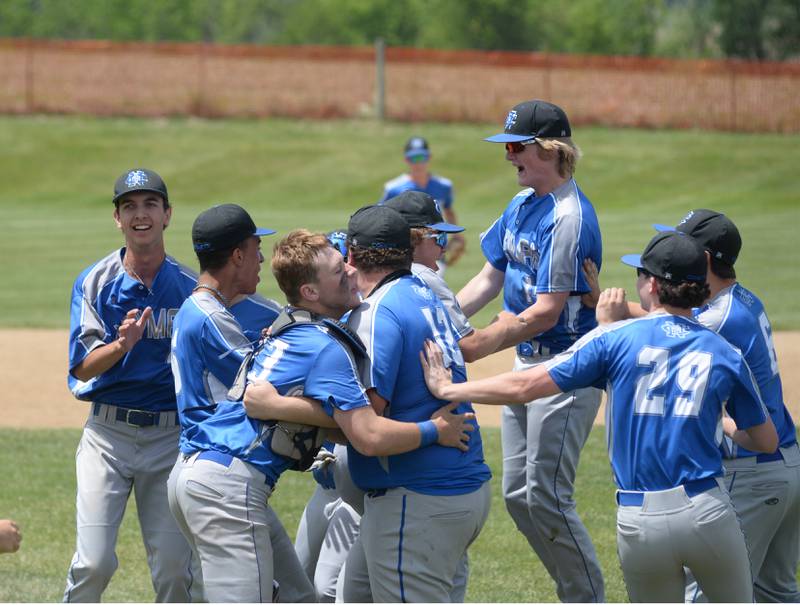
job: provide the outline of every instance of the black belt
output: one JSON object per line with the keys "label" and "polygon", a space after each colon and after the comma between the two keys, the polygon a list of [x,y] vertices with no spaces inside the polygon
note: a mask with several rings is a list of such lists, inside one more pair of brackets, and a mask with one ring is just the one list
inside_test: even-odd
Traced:
{"label": "black belt", "polygon": [[115,420],[119,422],[124,422],[129,425],[141,428],[153,426],[158,426],[161,418],[161,414],[175,414],[175,412],[153,412],[120,407],[109,404],[105,404],[98,402],[93,402],[93,415],[98,416],[102,405],[106,405],[115,411]]}
{"label": "black belt", "polygon": [[548,356],[557,354],[563,352],[567,348],[559,347],[552,347],[545,345],[534,339],[522,342],[515,346],[517,355],[527,357],[532,357],[536,355]]}
{"label": "black belt", "polygon": [[[687,496],[692,497],[708,491],[718,486],[717,480],[712,477],[692,481],[682,484]],[[617,491],[617,501],[619,505],[626,506],[641,506],[644,501],[644,497],[647,492],[623,491]]]}

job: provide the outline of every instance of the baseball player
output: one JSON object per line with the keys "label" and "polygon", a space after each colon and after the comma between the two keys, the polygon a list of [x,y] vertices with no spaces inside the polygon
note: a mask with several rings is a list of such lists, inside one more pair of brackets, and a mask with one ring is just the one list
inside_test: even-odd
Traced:
{"label": "baseball player", "polygon": [[[381,204],[405,191],[419,191],[429,194],[439,203],[445,218],[450,224],[457,224],[457,218],[453,206],[453,188],[450,180],[430,172],[429,165],[431,154],[427,140],[418,136],[414,136],[407,141],[404,150],[405,160],[409,168],[409,172],[401,175],[385,183],[383,195],[378,203]],[[459,232],[452,232],[448,242],[445,258],[438,259],[437,264],[439,271],[443,273],[446,266],[455,264],[465,251],[467,242]]]}
{"label": "baseball player", "polygon": [[[256,227],[246,210],[235,204],[221,204],[202,212],[193,223],[192,238],[201,271],[191,296],[184,302],[174,320],[171,358],[181,427],[180,448],[184,455],[194,452],[189,443],[199,424],[212,415],[216,402],[225,399],[246,354],[252,351],[264,327],[271,325],[281,311],[279,304],[254,295],[263,258],[260,249],[260,236],[272,234],[273,230]],[[275,576],[280,585],[280,599],[285,602],[306,602],[314,600],[313,588],[305,578],[288,534],[272,508],[267,505],[266,513],[272,550],[276,557]],[[169,498],[174,498],[174,479],[184,459],[179,458],[168,482]]]}
{"label": "baseball player", "polygon": [[[353,567],[366,560],[372,594],[376,602],[449,602],[458,563],[480,531],[488,515],[490,471],[484,462],[479,431],[477,425],[465,454],[433,447],[386,458],[367,457],[351,447],[348,460],[354,483],[367,492],[359,542],[348,556],[347,573],[354,573]],[[434,338],[444,346],[462,381],[465,377],[464,361],[457,344],[458,336],[441,301],[424,282],[410,273],[412,252],[409,225],[397,211],[385,205],[359,209],[350,219],[348,230],[349,261],[358,269],[358,286],[365,301],[349,315],[348,323],[364,341],[372,364],[366,383],[374,411],[397,420],[423,420],[442,403],[427,392],[416,356],[425,339]],[[462,402],[458,409],[472,413],[470,403]]]}
{"label": "baseball player", "polygon": [[129,496],[133,489],[156,597],[158,602],[186,602],[195,597],[190,569],[191,552],[168,510],[166,480],[175,461],[179,433],[173,377],[168,360],[173,317],[196,283],[192,272],[165,254],[163,233],[170,221],[172,211],[163,179],[149,169],[133,169],[122,174],[114,184],[114,220],[125,239],[125,245],[83,271],[74,282],[71,305],[68,385],[78,399],[92,402],[76,455],[77,491],[77,546],[67,576],[64,600],[98,602],[117,566],[115,547],[119,528]]}
{"label": "baseball player", "polygon": [[[422,358],[431,391],[447,400],[470,398],[483,403],[521,402],[591,384],[604,385],[608,396],[606,415],[609,457],[618,491],[617,540],[619,557],[631,602],[680,602],[684,596],[684,567],[691,569],[707,596],[714,602],[753,602],[753,589],[746,545],[727,491],[722,482],[723,469],[719,448],[723,431],[734,443],[752,450],[772,452],[778,444],[775,429],[760,398],[753,376],[739,351],[713,332],[693,321],[692,310],[709,294],[705,283],[706,261],[702,247],[691,238],[674,233],[661,233],[652,239],[642,254],[623,257],[625,263],[637,268],[637,289],[647,316],[599,327],[585,336],[566,352],[524,372],[509,373],[470,383],[451,384],[446,362],[431,342],[425,346],[429,362]],[[597,310],[613,302],[605,291]]]}
{"label": "baseball player", "polygon": [[[600,268],[602,253],[601,237],[595,211],[572,177],[580,153],[572,141],[569,120],[562,109],[545,101],[535,100],[518,104],[508,113],[504,132],[485,140],[505,144],[506,158],[516,170],[519,184],[526,187],[512,199],[505,211],[482,236],[481,246],[487,261],[482,270],[459,292],[457,299],[468,318],[503,291],[503,309],[517,315],[500,348],[516,345],[516,371],[542,364],[564,350],[597,325],[594,310],[581,297],[592,289],[581,267],[588,257]],[[576,511],[572,496],[580,452],[590,432],[600,403],[601,391],[589,387],[530,402],[525,406],[509,406],[502,410],[503,492],[508,511],[555,582],[559,599],[570,602],[598,602],[604,600],[603,578],[591,538]]]}
{"label": "baseball player", "polygon": [[[299,393],[323,403],[299,419],[339,425],[349,440],[367,453],[380,455],[405,451],[441,440],[454,447],[463,447],[465,417],[445,413],[455,406],[444,406],[434,420],[418,423],[395,423],[374,414],[358,377],[356,358],[362,355],[358,341],[343,328],[326,318],[339,317],[359,302],[352,273],[322,234],[292,232],[277,245],[271,262],[279,284],[297,308],[290,308],[273,323],[271,335],[247,365],[247,382],[271,380],[281,395]],[[210,601],[266,601],[270,599],[273,570],[273,555],[268,538],[267,500],[281,473],[303,459],[315,439],[304,430],[257,420],[259,406],[249,398],[245,408],[240,401],[218,401],[212,415],[198,424],[186,447],[194,452],[184,460],[170,479],[170,507],[200,557],[207,596]],[[215,532],[206,531],[209,526],[217,528]]]}
{"label": "baseball player", "polygon": [[[756,295],[738,283],[734,266],[741,248],[741,237],[735,224],[724,214],[700,208],[688,213],[675,229],[696,239],[706,250],[708,261],[707,281],[710,291],[709,299],[694,314],[698,322],[716,332],[741,351],[756,380],[762,398],[777,431],[780,448],[767,453],[754,452],[727,440],[722,445],[725,481],[745,535],[755,582],[756,602],[800,602],[796,578],[800,545],[800,458],[794,421],[784,403],[782,386],[770,323],[763,305]],[[687,587],[687,599],[691,601],[703,600],[695,582]],[[673,229],[659,224],[660,229]]]}

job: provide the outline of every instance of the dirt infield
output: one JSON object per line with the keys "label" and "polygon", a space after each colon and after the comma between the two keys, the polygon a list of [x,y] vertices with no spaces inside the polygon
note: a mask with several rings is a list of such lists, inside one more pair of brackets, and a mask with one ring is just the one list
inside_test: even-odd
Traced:
{"label": "dirt infield", "polygon": [[[85,421],[88,404],[74,400],[66,386],[66,376],[68,333],[62,330],[0,330],[0,384],[5,394],[4,412],[0,417],[0,426],[20,428],[47,428],[80,427]],[[800,373],[795,374],[792,369],[800,366],[800,332],[775,333],[775,343],[779,358],[785,399],[795,420],[800,420]],[[471,378],[485,377],[512,368],[513,351],[506,351],[469,365],[468,370]],[[476,406],[480,422],[488,426],[498,426],[500,406]],[[597,422],[603,422],[602,411],[598,416]]]}

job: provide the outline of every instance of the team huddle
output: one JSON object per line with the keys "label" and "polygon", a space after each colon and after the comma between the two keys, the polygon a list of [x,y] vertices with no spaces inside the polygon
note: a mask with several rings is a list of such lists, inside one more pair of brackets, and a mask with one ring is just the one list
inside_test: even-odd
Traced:
{"label": "team huddle", "polygon": [[[468,550],[489,517],[491,476],[471,402],[502,405],[503,494],[509,514],[549,573],[564,602],[601,602],[605,599],[602,567],[572,497],[578,461],[605,392],[608,451],[617,491],[617,549],[629,598],[636,602],[799,602],[796,576],[800,546],[800,458],[793,420],[785,407],[769,319],[759,299],[737,282],[734,268],[742,243],[736,225],[722,213],[695,209],[674,227],[660,225],[642,254],[622,257],[636,272],[637,304],[621,288],[598,289],[603,247],[595,209],[572,177],[580,155],[563,109],[535,99],[510,110],[503,132],[485,140],[503,145],[523,189],[480,237],[485,266],[455,295],[442,275],[466,248],[452,205],[452,183],[428,171],[428,141],[414,136],[404,150],[410,173],[388,182],[379,203],[355,210],[344,229],[321,234],[298,228],[283,236],[256,224],[245,209],[235,204],[218,204],[196,216],[191,235],[200,273],[167,256],[163,237],[173,212],[166,186],[160,175],[143,167],[125,172],[114,184],[114,219],[126,244],[80,273],[72,292],[68,383],[75,397],[92,403],[77,453],[77,547],[67,575],[64,601],[98,602],[117,566],[115,544],[127,501],[133,489],[156,597],[159,602],[464,602],[470,573]],[[310,471],[316,483],[293,543],[268,501],[285,471]],[[469,382],[465,364],[510,347],[517,349],[513,372]],[[262,237],[275,240],[270,268],[286,304],[259,297]],[[474,327],[468,319],[503,292],[503,310],[488,327]]]}

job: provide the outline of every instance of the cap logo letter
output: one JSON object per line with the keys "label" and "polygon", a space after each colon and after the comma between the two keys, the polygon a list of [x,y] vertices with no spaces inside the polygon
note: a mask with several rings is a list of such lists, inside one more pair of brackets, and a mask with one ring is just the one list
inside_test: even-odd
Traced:
{"label": "cap logo letter", "polygon": [[516,122],[518,116],[516,110],[511,110],[508,114],[506,119],[504,128],[507,130],[511,128]]}
{"label": "cap logo letter", "polygon": [[125,179],[125,183],[127,187],[136,187],[144,185],[149,181],[147,175],[144,171],[138,170],[133,171],[129,172]]}

